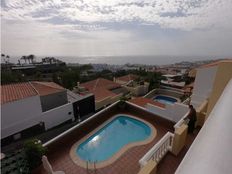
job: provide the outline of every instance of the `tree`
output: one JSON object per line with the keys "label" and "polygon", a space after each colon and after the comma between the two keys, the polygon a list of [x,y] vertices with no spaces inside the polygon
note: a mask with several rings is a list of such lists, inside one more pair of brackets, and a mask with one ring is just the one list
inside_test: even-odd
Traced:
{"label": "tree", "polygon": [[118,77],[123,76],[128,74],[129,73],[125,70],[121,70],[117,71],[114,75],[116,77]]}
{"label": "tree", "polygon": [[153,73],[149,75],[149,91],[153,89],[161,87],[160,86],[160,81],[163,80],[164,76],[163,78],[161,73]]}
{"label": "tree", "polygon": [[70,68],[68,69],[62,73],[61,72],[60,77],[61,85],[64,86],[64,87],[69,89],[72,90],[74,86],[76,86],[77,83],[80,79],[79,70],[74,68]]}
{"label": "tree", "polygon": [[154,89],[155,83],[153,78],[151,78],[149,82],[149,85],[148,90],[150,91]]}
{"label": "tree", "polygon": [[6,58],[5,60],[6,56],[5,54],[1,54],[1,58],[4,60],[1,60],[5,63],[7,63],[7,62]]}
{"label": "tree", "polygon": [[5,84],[19,82],[26,81],[25,77],[21,75],[23,74],[19,72],[18,72],[2,71],[1,74],[1,84]]}
{"label": "tree", "polygon": [[52,76],[52,81],[58,84],[62,85],[61,74],[59,73],[53,73]]}
{"label": "tree", "polygon": [[27,58],[29,62],[29,63],[33,63],[35,58],[36,57],[32,54],[28,56],[27,57]]}
{"label": "tree", "polygon": [[20,59],[24,60],[26,64],[27,60],[27,56],[22,56]]}
{"label": "tree", "polygon": [[42,156],[45,155],[45,154],[47,150],[41,143],[38,139],[34,139],[30,140],[27,140],[24,144],[24,149],[27,161],[28,161],[30,169],[32,170],[39,166],[41,163]]}
{"label": "tree", "polygon": [[92,65],[90,64],[86,64],[81,66],[80,67],[80,71],[88,71],[93,69]]}
{"label": "tree", "polygon": [[10,56],[8,54],[6,57],[7,60],[6,61],[8,64],[10,61]]}

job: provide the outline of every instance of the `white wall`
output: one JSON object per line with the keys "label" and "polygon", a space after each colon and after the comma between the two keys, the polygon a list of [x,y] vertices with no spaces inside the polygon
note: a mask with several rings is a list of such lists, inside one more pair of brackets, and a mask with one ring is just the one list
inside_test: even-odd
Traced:
{"label": "white wall", "polygon": [[203,68],[197,69],[196,79],[195,80],[194,84],[193,93],[191,99],[191,103],[192,105],[193,103],[194,107],[198,107],[203,101],[209,97],[213,87],[213,85],[215,78],[218,66],[212,66],[214,67]]}
{"label": "white wall", "polygon": [[182,161],[177,170],[175,174],[227,174],[232,173],[232,149],[231,151],[232,137],[231,135],[232,131],[232,125],[231,127],[232,119],[232,109],[231,105],[232,101],[232,81],[231,79],[223,92],[202,128]]}
{"label": "white wall", "polygon": [[[34,97],[30,97],[20,100],[4,104],[1,107],[1,138],[4,138],[22,131],[35,125],[41,123],[39,122],[44,122],[45,124],[45,128],[46,130],[58,125],[68,120],[73,119],[74,119],[74,115],[72,103],[69,103],[64,105],[45,112],[42,112],[42,110],[39,96],[32,96]],[[70,115],[67,113],[71,112],[71,114]]]}
{"label": "white wall", "polygon": [[[64,122],[71,119],[74,120],[74,115],[72,103],[69,103],[64,105],[50,110],[42,113],[41,117],[41,121],[45,122],[45,128],[46,130],[51,128]],[[70,115],[67,113],[71,112],[71,114]]]}
{"label": "white wall", "polygon": [[29,97],[24,99],[8,103],[1,105],[1,138],[4,138],[8,136],[30,127],[40,122],[40,116],[42,112],[39,96],[32,96],[34,97]]}
{"label": "white wall", "polygon": [[148,103],[149,104],[146,104],[145,108],[151,112],[157,115],[172,121],[174,122],[178,122],[189,110],[188,106],[181,103],[167,104],[165,104],[165,108],[161,108]]}

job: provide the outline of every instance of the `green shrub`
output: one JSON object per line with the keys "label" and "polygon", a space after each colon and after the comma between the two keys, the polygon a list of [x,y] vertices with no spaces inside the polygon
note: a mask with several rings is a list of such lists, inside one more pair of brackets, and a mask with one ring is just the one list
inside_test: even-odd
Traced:
{"label": "green shrub", "polygon": [[34,169],[40,165],[41,163],[42,156],[45,155],[46,151],[46,148],[42,146],[42,145],[38,139],[31,139],[33,140],[29,140],[24,143],[24,148],[25,154],[29,164],[30,169]]}

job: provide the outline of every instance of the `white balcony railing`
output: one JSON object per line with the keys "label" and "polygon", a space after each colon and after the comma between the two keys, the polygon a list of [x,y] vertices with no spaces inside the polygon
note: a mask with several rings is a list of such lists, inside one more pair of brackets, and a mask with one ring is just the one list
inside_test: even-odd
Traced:
{"label": "white balcony railing", "polygon": [[172,149],[173,140],[174,134],[170,132],[167,132],[153,147],[142,157],[139,161],[141,167],[145,166],[148,162],[150,159],[154,160],[158,163],[165,155],[166,153]]}
{"label": "white balcony railing", "polygon": [[185,119],[189,113],[188,111],[174,126],[174,128],[175,130],[179,128],[184,124],[188,124],[189,120],[187,119]]}

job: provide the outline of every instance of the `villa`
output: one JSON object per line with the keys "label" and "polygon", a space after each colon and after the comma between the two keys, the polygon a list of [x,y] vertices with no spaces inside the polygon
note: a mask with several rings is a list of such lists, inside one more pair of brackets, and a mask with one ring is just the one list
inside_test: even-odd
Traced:
{"label": "villa", "polygon": [[125,88],[134,96],[141,96],[145,95],[148,91],[149,83],[145,82],[143,81],[145,80],[140,80],[140,77],[136,75],[132,74],[130,74],[116,78],[114,78],[114,82],[115,82],[122,85]]}
{"label": "villa", "polygon": [[166,74],[162,76],[166,78],[166,80],[161,80],[161,85],[165,86],[172,87],[176,88],[181,89],[185,86],[185,82],[183,80],[182,82],[181,76],[182,78],[182,74],[180,75],[179,75]]}
{"label": "villa", "polygon": [[74,92],[83,96],[86,95],[88,95],[90,93],[94,94],[95,98],[95,109],[98,110],[99,110],[119,100],[123,95],[124,94],[128,93],[128,91],[123,87],[119,84],[114,82],[113,81],[102,78],[97,78],[99,79],[94,80],[79,84],[79,81],[73,91]]}
{"label": "villa", "polygon": [[128,84],[129,82],[134,81],[140,78],[139,77],[139,76],[133,74],[130,74],[123,76],[115,78],[114,77],[114,82],[118,83],[122,85]]}
{"label": "villa", "polygon": [[162,117],[174,122],[178,122],[183,116],[187,114],[189,109],[187,104],[189,103],[188,98],[187,98],[183,100],[181,99],[185,96],[184,92],[179,90],[173,89],[158,88],[152,90],[148,93],[142,97],[139,97],[131,99],[130,102],[135,104],[152,113],[157,114]]}
{"label": "villa", "polygon": [[50,129],[58,125],[68,121],[73,121],[77,119],[80,119],[87,114],[95,112],[94,103],[94,99],[93,95],[83,96],[79,96],[53,82],[47,82],[31,81],[33,82],[15,83],[16,84],[2,85],[1,88],[1,118],[2,122],[1,131],[1,137],[2,145],[7,144],[15,140],[32,136]]}

